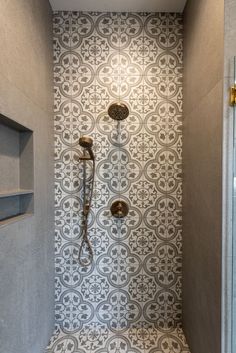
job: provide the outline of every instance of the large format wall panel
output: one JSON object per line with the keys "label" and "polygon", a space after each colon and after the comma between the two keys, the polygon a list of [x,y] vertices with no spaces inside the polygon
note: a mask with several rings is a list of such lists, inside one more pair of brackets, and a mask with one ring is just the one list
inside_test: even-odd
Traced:
{"label": "large format wall panel", "polygon": [[222,101],[223,83],[223,40],[224,2],[220,0],[189,0],[184,13],[184,88],[183,171],[183,271],[183,319],[186,336],[192,353],[220,353],[221,349],[221,265],[222,203],[221,199],[222,189],[222,140],[223,132],[222,123],[223,105]]}
{"label": "large format wall panel", "polygon": [[[34,147],[34,179],[34,186],[34,215],[0,228],[0,351],[6,353],[41,353],[46,346],[53,329],[54,319],[54,251],[53,220],[53,204],[52,121],[52,108],[53,104],[52,93],[52,25],[51,10],[47,0],[13,0],[0,2],[0,45],[1,49],[0,62],[0,113],[33,131]],[[8,186],[18,167],[12,163],[12,168],[5,177],[8,181]],[[0,189],[4,190],[3,180],[0,169]],[[5,148],[0,153],[8,153],[9,165],[12,157]],[[26,185],[26,180],[22,180],[22,186]],[[21,177],[27,174],[22,170]]]}

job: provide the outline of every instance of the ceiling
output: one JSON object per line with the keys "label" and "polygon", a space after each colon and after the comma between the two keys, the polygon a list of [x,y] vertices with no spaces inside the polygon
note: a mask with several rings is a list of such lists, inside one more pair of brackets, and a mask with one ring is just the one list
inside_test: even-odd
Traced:
{"label": "ceiling", "polygon": [[107,12],[182,12],[184,8],[185,4],[187,0],[49,0],[54,11],[66,10],[71,11],[84,11]]}

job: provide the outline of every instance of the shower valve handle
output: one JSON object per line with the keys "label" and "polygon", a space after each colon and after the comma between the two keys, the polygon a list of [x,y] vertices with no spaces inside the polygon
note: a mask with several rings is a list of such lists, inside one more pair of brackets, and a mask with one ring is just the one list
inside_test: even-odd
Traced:
{"label": "shower valve handle", "polygon": [[129,209],[127,203],[122,200],[118,200],[118,201],[113,202],[110,209],[112,214],[115,218],[125,218],[123,217],[127,216]]}

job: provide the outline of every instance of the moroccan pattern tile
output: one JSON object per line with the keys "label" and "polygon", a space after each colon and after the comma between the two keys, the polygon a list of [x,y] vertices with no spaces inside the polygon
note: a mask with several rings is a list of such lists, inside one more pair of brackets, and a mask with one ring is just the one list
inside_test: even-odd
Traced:
{"label": "moroccan pattern tile", "polygon": [[168,333],[164,333],[156,329],[148,327],[148,325],[138,325],[129,329],[126,334],[116,334],[108,330],[104,324],[94,324],[89,326],[85,325],[83,329],[75,333],[66,334],[60,331],[55,333],[52,337],[45,353],[88,353],[92,352],[101,353],[180,353],[190,353],[188,346],[183,333],[181,329],[174,329]]}
{"label": "moroccan pattern tile", "polygon": [[[122,352],[178,353],[188,351],[177,331],[181,321],[181,215],[182,87],[182,19],[180,14],[158,13],[108,13],[54,12],[54,50],[55,170],[55,207],[56,321],[62,333],[51,344],[48,353],[71,352]],[[85,134],[93,138],[96,163],[95,181],[91,213],[89,217],[88,232],[94,255],[93,263],[86,267],[80,267],[78,256],[82,238],[83,163],[79,161],[82,151],[78,143],[80,137]],[[125,102],[131,112],[125,121],[117,122],[108,117],[108,106],[118,100]],[[124,199],[129,205],[129,215],[123,219],[114,219],[109,211],[112,202],[118,199]],[[91,172],[91,164],[87,164],[87,170]]]}

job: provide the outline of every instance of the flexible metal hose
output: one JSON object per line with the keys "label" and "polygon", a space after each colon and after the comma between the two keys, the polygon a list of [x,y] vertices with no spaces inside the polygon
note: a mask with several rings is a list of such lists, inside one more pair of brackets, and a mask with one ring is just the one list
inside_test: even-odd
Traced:
{"label": "flexible metal hose", "polygon": [[[84,192],[83,207],[83,225],[82,236],[82,240],[79,251],[78,260],[81,266],[90,266],[93,261],[93,253],[91,243],[88,237],[88,218],[91,208],[92,199],[94,186],[95,170],[95,161],[93,157],[92,162],[93,163],[92,170],[92,179],[89,197],[87,201],[86,194],[86,162],[87,158],[84,158],[83,163],[84,161],[83,180],[83,188]],[[88,257],[87,255],[85,262],[82,258],[86,256],[82,256],[82,252],[85,245],[87,245],[88,251]]]}

